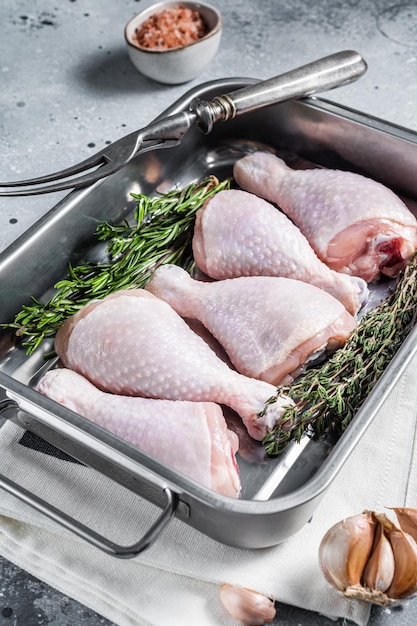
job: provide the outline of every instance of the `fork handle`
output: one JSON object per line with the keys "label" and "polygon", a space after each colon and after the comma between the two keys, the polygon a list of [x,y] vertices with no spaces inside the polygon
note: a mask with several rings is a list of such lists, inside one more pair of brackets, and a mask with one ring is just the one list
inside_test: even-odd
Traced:
{"label": "fork handle", "polygon": [[273,78],[255,83],[227,94],[217,96],[210,103],[196,99],[190,104],[190,109],[196,112],[199,119],[199,125],[206,133],[210,132],[215,122],[229,120],[240,114],[252,111],[256,109],[287,100],[304,97],[352,82],[361,76],[367,70],[367,64],[359,53],[347,50],[338,52],[292,70]]}

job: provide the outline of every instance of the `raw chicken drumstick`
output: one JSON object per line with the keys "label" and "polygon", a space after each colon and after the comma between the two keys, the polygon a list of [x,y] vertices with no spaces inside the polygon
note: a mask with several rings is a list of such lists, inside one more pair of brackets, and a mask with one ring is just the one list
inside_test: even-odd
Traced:
{"label": "raw chicken drumstick", "polygon": [[233,174],[236,181],[240,187],[278,205],[301,230],[321,260],[334,270],[361,277],[368,282],[378,279],[382,273],[393,278],[403,269],[417,249],[417,220],[400,198],[384,185],[364,176],[350,172],[317,168],[304,170],[295,170],[288,167],[282,159],[268,152],[256,151],[235,162]]}
{"label": "raw chicken drumstick", "polygon": [[369,297],[366,283],[360,278],[352,277],[333,271],[318,258],[305,237],[290,219],[268,202],[250,193],[240,190],[224,190],[215,195],[197,212],[193,240],[193,253],[196,264],[205,274],[215,279],[233,278],[243,276],[278,276],[296,279],[311,284],[324,290],[342,302],[348,311],[354,316]]}
{"label": "raw chicken drumstick", "polygon": [[101,391],[80,375],[70,369],[54,369],[44,375],[36,387],[38,391],[132,444],[159,461],[223,495],[238,497],[240,490],[240,481],[235,455],[238,445],[238,436],[228,429],[221,408],[214,403],[184,402],[115,395]]}
{"label": "raw chicken drumstick", "polygon": [[146,288],[156,296],[165,300],[183,317],[197,319],[210,331],[223,347],[237,370],[244,375],[263,380],[275,385],[291,382],[302,370],[303,365],[311,358],[326,351],[331,352],[342,345],[358,324],[340,302],[322,290],[303,282],[287,278],[261,276],[243,277],[212,282],[195,281],[186,271],[176,265],[162,265],[154,273]]}
{"label": "raw chicken drumstick", "polygon": [[246,377],[229,368],[168,304],[143,289],[120,291],[88,304],[64,323],[57,333],[55,341],[55,350],[65,366],[83,375],[100,389],[113,393],[174,400],[188,400],[196,402],[214,402],[232,407],[240,416],[253,439],[261,440],[280,420],[286,407],[294,404],[286,395],[267,405],[265,412],[265,404],[276,392],[275,387],[265,382]]}

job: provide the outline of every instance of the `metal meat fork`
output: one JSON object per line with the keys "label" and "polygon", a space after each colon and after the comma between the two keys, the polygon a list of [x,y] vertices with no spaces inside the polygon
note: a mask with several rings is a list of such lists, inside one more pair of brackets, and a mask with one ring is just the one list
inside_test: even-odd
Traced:
{"label": "metal meat fork", "polygon": [[[215,122],[231,120],[236,116],[262,107],[287,100],[304,97],[352,82],[361,76],[367,70],[367,64],[358,52],[350,51],[341,51],[265,81],[261,81],[228,94],[218,96],[209,102],[195,99],[191,102],[188,110],[160,119],[139,130],[129,134],[113,143],[89,158],[69,168],[47,175],[25,180],[0,183],[0,188],[10,188],[0,191],[0,196],[19,196],[39,194],[86,186],[106,177],[120,169],[138,154],[153,149],[177,146],[190,127],[197,125],[206,135],[211,131]],[[87,172],[75,178],[74,176],[83,172]]]}

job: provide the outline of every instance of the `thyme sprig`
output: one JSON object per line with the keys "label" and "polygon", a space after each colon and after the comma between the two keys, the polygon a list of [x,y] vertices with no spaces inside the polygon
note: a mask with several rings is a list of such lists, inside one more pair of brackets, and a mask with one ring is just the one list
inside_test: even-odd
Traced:
{"label": "thyme sprig", "polygon": [[[273,456],[280,454],[291,440],[299,441],[304,434],[308,432],[313,436],[320,437],[327,433],[341,434],[347,427],[383,373],[416,322],[417,306],[417,254],[410,262],[399,278],[395,290],[388,298],[365,315],[343,347],[338,350],[323,365],[309,370],[299,379],[290,385],[277,387],[277,395],[286,394],[296,402],[295,406],[286,410],[282,421],[263,441],[266,452]],[[273,402],[276,396],[268,401]]]}
{"label": "thyme sprig", "polygon": [[153,197],[148,197],[142,194],[131,194],[137,203],[134,215],[134,224],[126,222],[115,225],[105,222],[99,225],[95,234],[98,240],[106,242],[107,260],[101,263],[91,263],[75,266],[69,265],[67,277],[54,284],[54,295],[45,303],[32,296],[32,305],[24,305],[11,324],[1,324],[6,328],[14,329],[17,335],[23,337],[22,344],[28,355],[32,354],[44,339],[53,337],[64,321],[92,299],[99,299],[120,289],[139,288],[144,286],[157,266],[166,263],[175,263],[190,267],[192,263],[191,244],[196,212],[207,199],[223,189],[230,187],[230,179],[220,182],[213,175],[203,181]]}

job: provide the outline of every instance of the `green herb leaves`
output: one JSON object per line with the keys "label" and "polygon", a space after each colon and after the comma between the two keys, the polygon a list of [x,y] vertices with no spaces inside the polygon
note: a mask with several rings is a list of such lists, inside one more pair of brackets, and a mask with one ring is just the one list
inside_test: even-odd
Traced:
{"label": "green herb leaves", "polygon": [[91,263],[74,267],[69,266],[67,277],[54,285],[55,293],[48,302],[44,303],[32,297],[33,305],[23,306],[12,324],[2,326],[15,329],[17,335],[23,337],[22,343],[28,355],[32,353],[44,339],[53,337],[64,321],[93,299],[99,299],[120,289],[139,288],[144,286],[157,266],[164,263],[177,263],[189,268],[192,264],[191,244],[196,212],[206,200],[219,191],[230,186],[230,179],[220,182],[212,176],[199,183],[193,183],[181,190],[175,190],[153,197],[131,194],[137,202],[133,226],[127,222],[114,226],[106,222],[97,227],[96,235],[99,240],[107,242],[106,250],[110,261],[102,263]]}
{"label": "green herb leaves", "polygon": [[320,367],[310,369],[298,380],[288,386],[278,387],[277,395],[288,394],[296,403],[296,407],[285,412],[282,424],[276,427],[264,440],[265,449],[269,455],[279,455],[290,440],[299,441],[304,433],[308,432],[315,436],[321,436],[328,432],[339,434],[344,431],[395,355],[415,323],[417,304],[417,254],[410,262],[399,279],[397,286],[393,294],[363,317],[357,329],[340,349]]}

